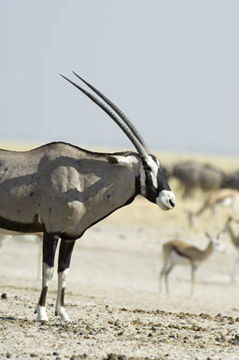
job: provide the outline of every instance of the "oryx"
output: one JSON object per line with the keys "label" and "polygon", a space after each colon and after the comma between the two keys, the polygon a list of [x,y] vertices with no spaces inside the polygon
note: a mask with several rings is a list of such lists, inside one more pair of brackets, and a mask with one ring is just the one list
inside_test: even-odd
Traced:
{"label": "oryx", "polygon": [[172,209],[175,204],[175,197],[164,177],[158,161],[155,156],[150,155],[141,137],[129,120],[109,99],[91,85],[74,73],[80,79],[100,97],[94,95],[62,75],[68,81],[85,94],[106,112],[121,128],[135,147],[138,152],[102,153],[88,151],[64,142],[54,142],[29,151],[21,152],[0,150],[0,196],[1,200],[0,213],[0,228],[21,232],[43,232],[43,253],[42,288],[36,311],[38,321],[47,321],[48,319],[45,307],[48,285],[53,275],[55,252],[59,238],[61,239],[58,262],[58,289],[55,313],[64,321],[70,321],[64,307],[64,296],[66,277],[69,269],[72,252],[76,239],[80,238],[86,230],[119,208],[132,202],[139,193],[165,210]]}

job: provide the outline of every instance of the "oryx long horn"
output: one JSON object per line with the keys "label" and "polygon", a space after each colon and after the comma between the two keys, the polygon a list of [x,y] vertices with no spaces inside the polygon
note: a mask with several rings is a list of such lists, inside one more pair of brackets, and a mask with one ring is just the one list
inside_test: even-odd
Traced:
{"label": "oryx long horn", "polygon": [[76,73],[77,72],[72,71],[74,75],[80,79],[83,82],[92,90],[102,99],[115,111],[128,127],[136,138],[138,139],[143,146],[147,152],[149,152],[143,138],[142,137],[138,131],[132,123],[128,117],[123,111],[119,109],[117,105],[116,105],[107,97],[100,91]]}
{"label": "oryx long horn", "polygon": [[109,115],[112,119],[123,131],[133,144],[138,152],[143,158],[147,158],[148,157],[148,153],[144,147],[138,139],[126,125],[127,124],[123,123],[121,119],[120,119],[103,103],[92,94],[71,80],[64,76],[64,75],[60,74],[63,78],[69,82],[78,89],[82,92],[101,108],[104,111]]}

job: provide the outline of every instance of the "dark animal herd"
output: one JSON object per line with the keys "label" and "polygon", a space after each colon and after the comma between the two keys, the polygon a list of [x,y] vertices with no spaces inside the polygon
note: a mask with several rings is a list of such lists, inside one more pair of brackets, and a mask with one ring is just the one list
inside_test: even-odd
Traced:
{"label": "dark animal herd", "polygon": [[234,172],[228,173],[211,164],[205,164],[195,161],[188,160],[177,163],[173,165],[172,169],[164,168],[165,175],[169,178],[173,177],[178,180],[183,190],[183,197],[191,196],[193,192],[197,189],[201,189],[203,191],[208,192],[222,188],[229,188],[239,190],[239,170]]}

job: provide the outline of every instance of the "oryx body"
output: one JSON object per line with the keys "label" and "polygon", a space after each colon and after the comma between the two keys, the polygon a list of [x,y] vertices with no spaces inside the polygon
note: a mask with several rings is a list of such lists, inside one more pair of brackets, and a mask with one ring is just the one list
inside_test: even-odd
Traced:
{"label": "oryx body", "polygon": [[60,143],[49,144],[27,152],[18,152],[0,151],[1,172],[0,179],[0,195],[1,199],[0,216],[0,227],[10,230],[25,232],[36,232],[45,231],[49,233],[57,233],[61,238],[74,239],[79,238],[86,229],[126,203],[138,193],[137,184],[140,176],[135,176],[135,172],[141,173],[137,154],[127,154],[123,155],[129,160],[127,166],[117,166],[117,155],[107,155],[90,152],[65,143]]}
{"label": "oryx body", "polygon": [[0,151],[0,195],[1,199],[0,212],[0,227],[9,230],[23,232],[43,232],[43,272],[42,289],[37,309],[37,320],[42,321],[47,320],[45,306],[48,284],[52,277],[54,268],[54,257],[58,240],[61,239],[58,262],[58,290],[56,308],[56,314],[60,315],[61,319],[66,321],[70,320],[64,309],[64,293],[66,277],[69,268],[71,256],[75,240],[81,237],[85,230],[119,208],[133,201],[136,195],[141,194],[166,210],[174,207],[174,195],[171,191],[164,177],[159,164],[154,156],[149,155],[138,133],[123,113],[97,90],[83,80],[89,86],[117,113],[121,120],[93,96],[74,83],[69,81],[82,91],[107,112],[122,129],[130,139],[137,149],[137,153],[133,152],[116,153],[112,154],[91,152],[69,144],[61,142],[51,143],[26,152]]}

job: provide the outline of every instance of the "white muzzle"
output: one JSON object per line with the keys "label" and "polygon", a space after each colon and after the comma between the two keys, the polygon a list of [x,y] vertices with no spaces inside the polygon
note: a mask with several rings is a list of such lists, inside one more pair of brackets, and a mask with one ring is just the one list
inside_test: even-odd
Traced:
{"label": "white muzzle", "polygon": [[156,197],[156,202],[159,207],[163,210],[169,210],[174,208],[175,206],[175,196],[173,192],[168,190],[161,190],[159,194],[157,198]]}

